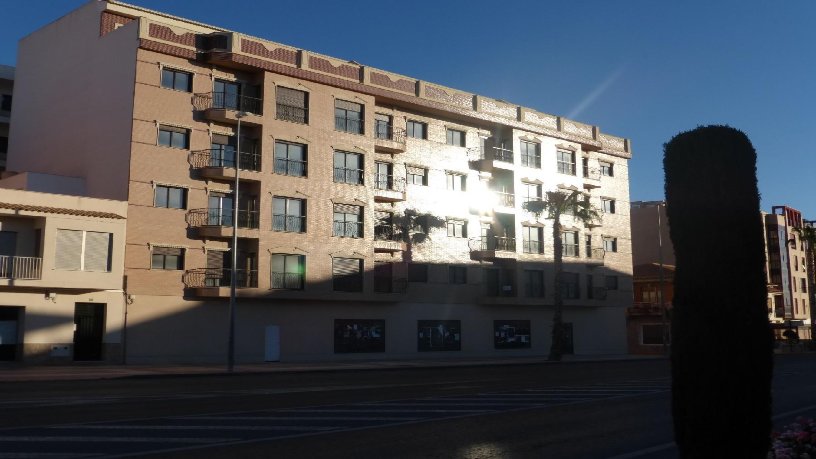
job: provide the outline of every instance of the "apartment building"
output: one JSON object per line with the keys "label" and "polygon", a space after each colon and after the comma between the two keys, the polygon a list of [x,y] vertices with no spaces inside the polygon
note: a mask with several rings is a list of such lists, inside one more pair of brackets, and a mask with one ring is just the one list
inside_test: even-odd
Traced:
{"label": "apartment building", "polygon": [[6,160],[8,148],[9,127],[12,103],[14,76],[14,67],[4,65],[0,65],[0,173],[4,172],[6,165]]}
{"label": "apartment building", "polygon": [[808,278],[807,255],[809,249],[797,229],[802,229],[804,222],[801,214],[798,210],[785,206],[773,206],[770,214],[762,213],[766,232],[767,268],[766,272],[768,285],[768,313],[777,338],[783,338],[786,331],[791,330],[801,339],[811,339],[811,310]]}
{"label": "apartment building", "polygon": [[[587,227],[564,216],[566,322],[571,326],[571,351],[577,354],[620,354],[626,352],[625,311],[632,298],[628,175],[629,141],[586,124],[505,102],[115,1],[93,1],[21,40],[19,53],[14,121],[11,131],[9,169],[83,177],[87,196],[128,201],[124,275],[125,294],[135,299],[128,305],[127,362],[217,362],[226,359],[228,297],[234,249],[237,290],[236,357],[239,362],[328,359],[508,355],[545,355],[549,348],[553,309],[552,222],[524,211],[523,204],[559,187],[578,187],[604,213],[603,220]],[[237,247],[231,247],[233,219],[237,217]]]}
{"label": "apartment building", "polygon": [[112,363],[122,362],[126,300],[122,291],[126,202],[20,190],[16,189],[25,181],[30,187],[35,181],[22,180],[27,173],[0,181],[0,360],[30,363],[65,363],[77,361],[104,361]]}

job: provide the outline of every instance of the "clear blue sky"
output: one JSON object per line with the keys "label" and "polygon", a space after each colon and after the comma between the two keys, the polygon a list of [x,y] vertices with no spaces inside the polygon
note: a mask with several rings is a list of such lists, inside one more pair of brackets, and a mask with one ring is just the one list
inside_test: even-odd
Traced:
{"label": "clear blue sky", "polygon": [[[727,124],[745,131],[758,151],[758,172],[763,211],[783,203],[802,210],[806,218],[816,219],[816,195],[809,181],[816,179],[816,145],[808,140],[816,127],[816,84],[816,2],[801,0],[778,2],[738,0],[732,1],[571,1],[567,2],[471,0],[393,2],[387,1],[232,0],[228,2],[205,0],[131,0],[135,4],[225,28],[527,106],[600,126],[602,131],[632,139],[634,155],[631,164],[631,200],[655,200],[663,198],[662,144],[678,132],[707,124]],[[15,64],[17,40],[85,2],[81,0],[5,0],[0,7],[0,64]]]}

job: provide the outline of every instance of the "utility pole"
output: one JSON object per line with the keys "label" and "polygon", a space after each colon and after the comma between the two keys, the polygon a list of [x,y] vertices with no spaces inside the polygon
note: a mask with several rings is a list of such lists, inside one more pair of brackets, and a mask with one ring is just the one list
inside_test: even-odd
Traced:
{"label": "utility pole", "polygon": [[234,369],[235,351],[235,328],[236,306],[237,268],[238,219],[239,207],[239,181],[240,159],[241,125],[241,119],[248,113],[241,111],[236,114],[237,122],[235,162],[235,178],[233,196],[233,231],[231,252],[232,250],[231,276],[228,329],[228,341],[227,372],[232,373]]}

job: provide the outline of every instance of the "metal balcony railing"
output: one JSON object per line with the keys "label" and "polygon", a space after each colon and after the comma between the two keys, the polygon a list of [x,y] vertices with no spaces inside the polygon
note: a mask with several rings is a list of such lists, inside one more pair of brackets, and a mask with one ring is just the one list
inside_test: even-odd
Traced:
{"label": "metal balcony railing", "polygon": [[[234,147],[220,149],[208,149],[191,152],[190,157],[190,162],[194,169],[199,169],[207,167],[216,167],[235,168],[235,151]],[[241,152],[239,156],[239,165],[241,170],[261,171],[261,154],[257,153]]]}
{"label": "metal balcony railing", "polygon": [[571,175],[576,175],[575,164],[573,163],[558,161],[557,166],[557,171],[562,174]]}
{"label": "metal balcony railing", "polygon": [[406,183],[405,178],[399,177],[395,177],[389,174],[374,174],[374,185],[375,189],[382,190],[398,191],[401,192],[405,191],[405,185]]}
{"label": "metal balcony railing", "polygon": [[38,257],[0,256],[0,279],[11,279],[32,280],[41,279],[42,267],[42,258]]}
{"label": "metal balcony railing", "polygon": [[307,161],[294,160],[282,158],[275,158],[275,163],[274,168],[276,174],[292,176],[303,177],[307,175]]}
{"label": "metal balcony railing", "polygon": [[529,240],[524,240],[523,243],[523,252],[531,254],[544,254],[544,247],[543,242],[539,241]]}
{"label": "metal balcony railing", "polygon": [[211,108],[241,111],[257,115],[262,115],[262,99],[230,93],[220,92],[212,92]]}
{"label": "metal balcony railing", "polygon": [[406,133],[405,129],[397,127],[382,121],[376,121],[375,126],[375,139],[390,140],[402,144],[406,143]]}
{"label": "metal balcony railing", "polygon": [[363,171],[358,169],[352,169],[340,167],[334,167],[334,182],[340,183],[357,184],[363,184]]}
{"label": "metal balcony railing", "polygon": [[601,174],[600,169],[596,168],[592,168],[584,165],[583,170],[583,178],[590,180],[600,180]]}
{"label": "metal balcony railing", "polygon": [[507,149],[500,147],[492,147],[493,160],[503,162],[513,163],[514,159],[514,154],[513,150]]}
{"label": "metal balcony railing", "polygon": [[586,258],[593,260],[603,260],[605,255],[605,250],[601,247],[586,247]]}
{"label": "metal balcony railing", "polygon": [[[231,287],[232,270],[229,269],[205,268],[187,270],[183,276],[183,284],[188,288],[219,287]],[[257,288],[258,284],[258,270],[245,270],[241,269],[236,271],[236,288]]]}
{"label": "metal balcony railing", "polygon": [[376,225],[374,228],[374,239],[382,241],[394,241],[398,242],[403,240],[403,232],[400,228],[393,225]]}
{"label": "metal balcony railing", "polygon": [[276,119],[306,124],[308,123],[308,108],[305,107],[289,105],[278,102],[276,105]]}
{"label": "metal balcony railing", "polygon": [[333,236],[359,238],[363,237],[363,222],[350,222],[335,221],[333,224]]}
{"label": "metal balcony railing", "polygon": [[497,198],[497,204],[504,207],[515,207],[515,197],[514,193],[494,191]]}
{"label": "metal balcony railing", "polygon": [[564,243],[562,246],[562,255],[566,257],[579,257],[579,244],[568,244]]}
{"label": "metal balcony railing", "polygon": [[356,118],[352,118],[339,116],[335,116],[335,130],[358,134],[363,134],[363,120]]}
{"label": "metal balcony railing", "polygon": [[275,289],[301,290],[304,286],[304,275],[301,273],[284,273],[272,272],[271,275],[270,288]]}
{"label": "metal balcony railing", "polygon": [[297,216],[281,214],[273,214],[273,231],[296,232],[306,232],[306,216]]}
{"label": "metal balcony railing", "polygon": [[[212,226],[231,227],[233,224],[233,212],[231,209],[213,208],[206,208],[204,209],[191,209],[188,213],[187,223],[192,227]],[[238,227],[246,229],[259,229],[259,211],[254,211],[238,210]]]}
{"label": "metal balcony railing", "polygon": [[469,241],[469,247],[471,251],[508,251],[515,252],[516,248],[516,239],[511,237],[482,236],[478,238],[474,238]]}
{"label": "metal balcony railing", "polygon": [[521,165],[523,166],[541,169],[541,159],[540,155],[532,155],[521,153]]}

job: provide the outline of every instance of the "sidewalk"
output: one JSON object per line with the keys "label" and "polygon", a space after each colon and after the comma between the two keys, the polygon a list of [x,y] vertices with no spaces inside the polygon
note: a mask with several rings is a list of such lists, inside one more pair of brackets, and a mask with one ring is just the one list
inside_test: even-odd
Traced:
{"label": "sidewalk", "polygon": [[[89,363],[82,363],[67,365],[51,365],[29,366],[11,363],[7,365],[0,365],[0,383],[8,382],[83,380],[93,380],[138,377],[154,377],[212,375],[227,375],[226,365],[173,365],[112,365]],[[312,372],[319,371],[351,371],[420,368],[433,368],[503,365],[557,364],[553,362],[547,362],[546,357],[510,357],[406,360],[373,360],[317,362],[273,362],[258,364],[245,364],[235,365],[233,374],[254,374]],[[663,357],[622,355],[602,355],[598,356],[565,356],[564,363],[659,359]]]}

